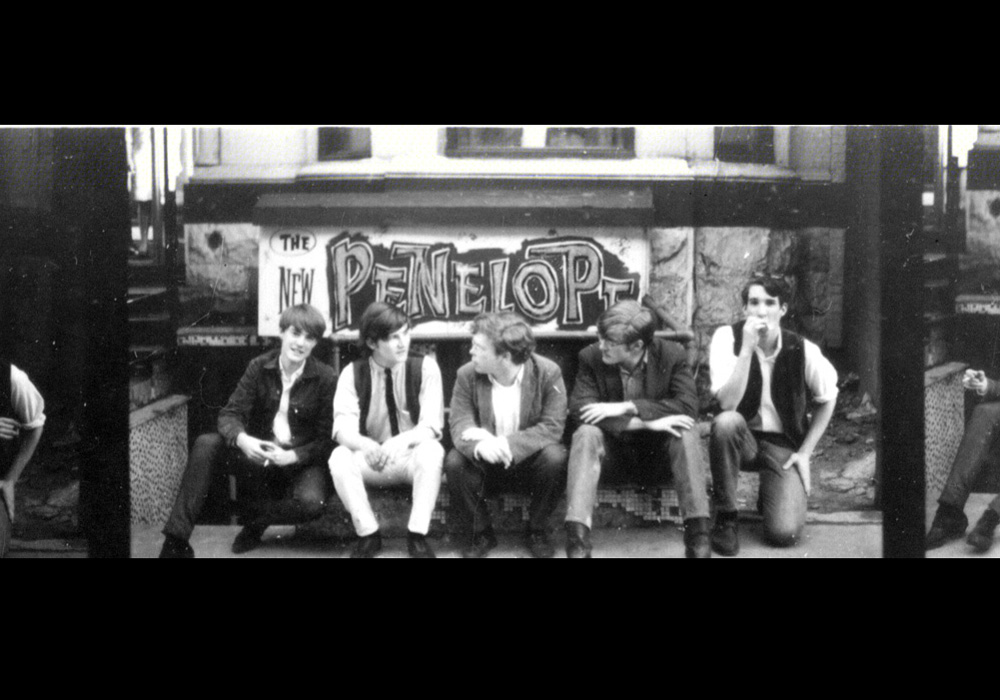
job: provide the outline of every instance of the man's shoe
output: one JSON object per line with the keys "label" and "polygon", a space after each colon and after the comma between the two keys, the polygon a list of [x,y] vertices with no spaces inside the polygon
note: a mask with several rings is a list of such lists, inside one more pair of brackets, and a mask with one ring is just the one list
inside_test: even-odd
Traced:
{"label": "man's shoe", "polygon": [[489,528],[474,536],[472,542],[461,551],[462,558],[483,558],[489,551],[497,546],[497,540],[493,529]]}
{"label": "man's shoe", "polygon": [[172,535],[166,535],[161,550],[159,554],[159,558],[195,558],[194,552],[188,541],[179,538]]}
{"label": "man's shoe", "polygon": [[235,554],[243,554],[256,548],[260,545],[262,536],[267,527],[248,525],[243,527],[234,540],[230,550]]}
{"label": "man's shoe", "polygon": [[567,539],[566,550],[568,558],[591,558],[590,528],[582,523],[574,521],[567,521],[565,524]]}
{"label": "man's shoe", "polygon": [[962,537],[965,533],[969,520],[962,510],[945,503],[941,503],[935,515],[930,529],[925,538],[925,549],[930,550],[941,547],[948,542]]}
{"label": "man's shoe", "polygon": [[382,548],[382,540],[380,530],[369,535],[361,537],[358,539],[352,551],[351,558],[373,558]]}
{"label": "man's shoe", "polygon": [[720,555],[727,556],[734,556],[738,554],[739,550],[738,525],[738,511],[717,513],[715,523],[711,533],[711,548]]}
{"label": "man's shoe", "polygon": [[1000,514],[991,508],[987,508],[968,536],[967,543],[973,547],[978,552],[983,553],[987,552],[993,544],[994,532],[998,524],[1000,524]]}
{"label": "man's shoe", "polygon": [[435,553],[426,539],[425,535],[408,531],[407,540],[408,551],[411,558],[436,558]]}
{"label": "man's shoe", "polygon": [[526,536],[526,545],[534,558],[551,558],[555,555],[555,550],[546,531],[529,531]]}
{"label": "man's shoe", "polygon": [[685,558],[711,558],[711,547],[709,533],[709,518],[705,517],[689,518],[684,521]]}

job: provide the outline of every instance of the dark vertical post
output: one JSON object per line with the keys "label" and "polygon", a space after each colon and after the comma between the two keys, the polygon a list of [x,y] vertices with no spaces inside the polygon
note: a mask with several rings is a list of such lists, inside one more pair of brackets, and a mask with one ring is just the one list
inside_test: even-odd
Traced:
{"label": "dark vertical post", "polygon": [[879,155],[879,223],[882,265],[881,286],[881,381],[879,457],[882,465],[883,553],[885,557],[924,557],[925,470],[924,459],[924,415],[923,239],[921,235],[922,139],[920,127],[878,127],[876,138]]}
{"label": "dark vertical post", "polygon": [[126,312],[127,280],[127,251],[130,238],[129,197],[127,187],[128,171],[124,129],[68,129],[55,129],[54,211],[65,227],[74,232],[81,262],[85,300],[85,371],[83,391],[83,435],[86,445],[81,466],[80,521],[88,541],[90,557],[128,557],[130,552],[129,529],[130,521],[128,423],[128,328]]}

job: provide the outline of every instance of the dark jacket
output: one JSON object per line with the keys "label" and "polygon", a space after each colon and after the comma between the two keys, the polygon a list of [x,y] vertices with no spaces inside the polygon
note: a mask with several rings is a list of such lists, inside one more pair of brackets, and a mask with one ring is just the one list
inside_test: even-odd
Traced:
{"label": "dark jacket", "polygon": [[[694,379],[689,368],[686,350],[678,343],[655,337],[652,344],[647,348],[643,398],[632,400],[638,410],[638,417],[645,421],[657,419],[665,416],[681,414],[697,418],[698,402]],[[581,425],[580,412],[588,404],[625,401],[619,366],[604,364],[599,347],[596,343],[580,350],[578,370],[569,404],[573,429]],[[613,435],[620,435],[630,420],[627,416],[605,418],[597,426]]]}
{"label": "dark jacket", "polygon": [[[300,464],[323,462],[327,460],[334,447],[332,436],[333,413],[332,406],[338,376],[332,368],[310,356],[306,360],[302,374],[293,386],[289,396],[288,419],[292,437],[292,447],[296,453]],[[250,436],[267,440],[273,439],[272,424],[278,409],[283,389],[279,361],[280,349],[275,349],[253,359],[218,417],[218,431],[230,446],[235,446],[235,440],[241,432],[247,432]]]}
{"label": "dark jacket", "polygon": [[[567,399],[565,385],[560,368],[555,362],[533,353],[524,365],[519,431],[507,437],[514,463],[520,462],[551,444],[561,443],[565,426]],[[488,375],[477,373],[470,361],[458,370],[451,400],[449,425],[452,442],[461,453],[470,459],[475,459],[474,452],[476,442],[460,440],[462,432],[469,427],[481,427],[495,434],[496,428],[492,402],[492,383]]]}

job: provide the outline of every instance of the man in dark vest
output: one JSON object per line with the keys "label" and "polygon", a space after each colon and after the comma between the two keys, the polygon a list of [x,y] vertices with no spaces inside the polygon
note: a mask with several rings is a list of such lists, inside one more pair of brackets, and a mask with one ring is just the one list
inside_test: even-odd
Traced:
{"label": "man in dark vest", "polygon": [[367,495],[366,485],[385,486],[405,483],[412,484],[412,504],[408,527],[408,550],[411,557],[432,559],[435,555],[426,537],[440,487],[444,452],[440,442],[443,426],[443,393],[440,369],[432,356],[410,356],[410,326],[408,316],[401,310],[383,302],[375,302],[366,309],[359,323],[359,346],[363,357],[347,366],[340,376],[334,401],[334,436],[339,444],[330,457],[329,467],[337,493],[349,514],[359,538],[352,553],[353,558],[371,558],[382,549],[381,534]]}
{"label": "man in dark vest", "polygon": [[[814,343],[781,327],[781,319],[787,314],[790,288],[782,277],[756,276],[742,290],[745,319],[716,329],[710,347],[711,389],[722,410],[713,420],[710,443],[710,457],[716,518],[711,540],[714,551],[729,556],[739,553],[736,492],[739,469],[757,470],[761,474],[758,508],[763,515],[765,539],[774,546],[790,546],[798,540],[805,523],[810,482],[810,459],[833,414],[838,391],[836,370]],[[816,409],[811,418],[807,412],[811,399]]]}
{"label": "man in dark vest", "polygon": [[685,555],[689,558],[710,558],[709,533],[709,504],[706,487],[706,476],[695,421],[699,402],[685,349],[677,343],[654,337],[656,326],[652,311],[633,300],[623,300],[608,308],[597,320],[598,341],[579,352],[579,366],[568,408],[575,425],[569,459],[566,520],[568,558],[589,558],[591,553],[590,534],[592,513],[602,472],[613,477],[625,475],[642,483],[658,483],[671,476],[684,518]]}
{"label": "man in dark vest", "polygon": [[207,496],[215,468],[223,468],[237,476],[244,527],[232,543],[232,551],[238,555],[258,547],[266,529],[270,523],[294,524],[310,520],[322,514],[330,485],[325,463],[333,447],[331,436],[333,392],[337,376],[332,368],[310,356],[327,325],[319,311],[306,303],[284,309],[279,320],[281,346],[253,359],[218,417],[218,432],[199,435],[192,449],[172,512],[163,530],[165,537],[160,558],[193,558],[194,552],[188,541]]}
{"label": "man in dark vest", "polygon": [[5,556],[9,548],[11,537],[12,523],[15,516],[15,484],[37,448],[46,418],[44,411],[45,401],[25,372],[8,362],[0,360],[0,558]]}

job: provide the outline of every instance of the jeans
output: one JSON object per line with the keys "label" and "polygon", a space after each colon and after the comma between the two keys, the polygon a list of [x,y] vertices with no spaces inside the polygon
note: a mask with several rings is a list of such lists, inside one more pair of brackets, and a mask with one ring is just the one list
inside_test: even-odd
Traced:
{"label": "jeans", "polygon": [[536,532],[549,531],[551,516],[557,505],[565,484],[567,452],[563,444],[551,444],[506,469],[501,465],[468,458],[456,449],[452,449],[447,455],[444,466],[452,505],[452,517],[456,524],[455,531],[468,539],[491,527],[490,518],[484,499],[487,486],[492,490],[513,488],[521,490],[526,487],[531,496],[529,508],[529,530]]}
{"label": "jeans", "polygon": [[[997,439],[1000,434],[1000,402],[987,402],[976,405],[967,425],[939,502],[963,509],[972,490],[988,462],[988,458],[997,444]],[[1000,494],[987,506],[1000,514]]]}
{"label": "jeans", "polygon": [[293,465],[288,468],[265,468],[250,462],[238,448],[228,447],[219,433],[206,433],[197,438],[191,452],[172,511],[162,532],[186,541],[190,536],[204,504],[216,469],[221,468],[236,475],[239,488],[243,524],[264,527],[272,523],[295,524],[306,522],[317,517],[323,512],[329,488],[329,478],[324,464]]}
{"label": "jeans", "polygon": [[716,416],[712,425],[710,443],[710,460],[713,479],[713,499],[717,512],[735,512],[737,508],[736,495],[739,470],[760,471],[759,508],[763,516],[765,538],[774,546],[790,546],[796,542],[804,528],[807,510],[807,497],[802,479],[795,466],[785,470],[781,467],[797,449],[785,436],[773,433],[751,432],[743,416],[735,411],[725,411]]}
{"label": "jeans", "polygon": [[337,493],[345,508],[350,514],[357,534],[362,537],[375,533],[379,528],[367,495],[365,485],[386,486],[405,483],[412,484],[412,504],[408,527],[409,532],[427,535],[440,487],[444,449],[438,441],[427,441],[410,450],[406,458],[395,464],[388,465],[381,471],[375,471],[368,466],[363,453],[341,446],[334,450],[329,461],[329,468]]}
{"label": "jeans", "polygon": [[581,425],[573,434],[570,452],[567,489],[568,505],[566,521],[576,521],[591,528],[598,484],[603,469],[628,473],[642,483],[663,482],[669,473],[679,500],[684,519],[709,517],[709,505],[706,486],[706,477],[697,430],[683,430],[679,439],[667,433],[641,431],[624,433],[619,437],[608,435],[597,426]]}

